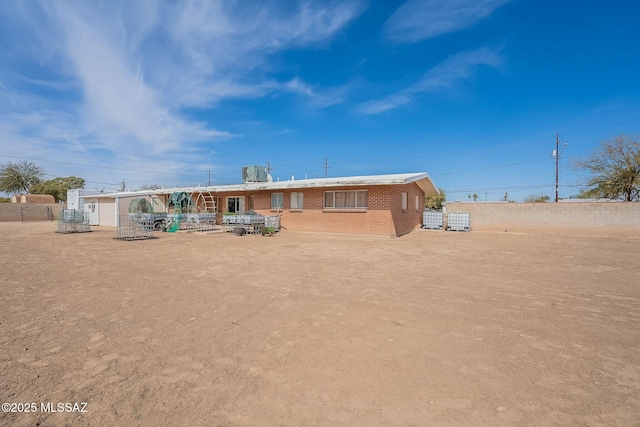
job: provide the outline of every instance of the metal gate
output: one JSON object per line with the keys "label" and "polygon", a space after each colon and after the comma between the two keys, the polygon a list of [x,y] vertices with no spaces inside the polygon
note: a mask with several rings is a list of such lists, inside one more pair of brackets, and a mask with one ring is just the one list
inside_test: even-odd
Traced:
{"label": "metal gate", "polygon": [[26,222],[43,221],[53,221],[53,211],[51,207],[47,206],[24,206],[20,208],[20,217],[22,223]]}

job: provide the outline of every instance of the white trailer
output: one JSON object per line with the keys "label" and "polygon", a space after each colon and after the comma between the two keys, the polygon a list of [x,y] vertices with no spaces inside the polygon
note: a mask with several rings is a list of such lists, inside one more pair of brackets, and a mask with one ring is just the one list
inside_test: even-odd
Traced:
{"label": "white trailer", "polygon": [[67,209],[72,210],[83,211],[84,200],[83,199],[84,196],[88,196],[102,194],[99,190],[79,189],[72,189],[67,191]]}
{"label": "white trailer", "polygon": [[91,200],[87,203],[85,203],[85,197],[90,198],[97,195],[103,194],[100,190],[80,189],[72,189],[67,191],[67,210],[74,210],[80,212],[84,212],[85,217],[89,219],[90,225],[97,225],[99,221],[98,213],[96,209],[96,200]]}

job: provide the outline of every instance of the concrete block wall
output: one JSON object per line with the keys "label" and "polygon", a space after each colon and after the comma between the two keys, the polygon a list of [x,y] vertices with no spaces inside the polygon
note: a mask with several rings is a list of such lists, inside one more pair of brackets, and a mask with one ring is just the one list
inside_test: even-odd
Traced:
{"label": "concrete block wall", "polygon": [[42,220],[39,218],[44,217],[39,213],[44,211],[47,207],[51,208],[55,220],[57,219],[62,211],[66,206],[65,204],[23,204],[19,203],[15,204],[11,203],[0,203],[0,222],[21,222],[23,215],[21,215],[21,207],[25,211],[24,220],[27,221]]}
{"label": "concrete block wall", "polygon": [[471,214],[471,226],[473,230],[504,231],[522,231],[548,229],[607,231],[614,231],[622,233],[629,230],[640,231],[640,202],[575,202],[541,203],[475,202],[447,202],[446,207],[447,213],[458,212]]}

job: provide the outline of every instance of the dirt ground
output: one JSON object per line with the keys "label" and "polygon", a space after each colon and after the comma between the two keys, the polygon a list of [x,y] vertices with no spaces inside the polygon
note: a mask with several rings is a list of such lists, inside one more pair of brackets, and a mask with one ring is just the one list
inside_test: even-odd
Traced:
{"label": "dirt ground", "polygon": [[[283,232],[271,237],[159,232],[157,240],[115,241],[115,229],[94,227],[91,233],[62,235],[55,233],[56,223],[0,224],[0,401],[36,405],[31,413],[1,412],[1,426],[330,426],[640,426],[640,235],[610,236],[472,232],[460,233],[419,230],[400,238]],[[84,403],[86,412],[50,412],[60,403]]]}

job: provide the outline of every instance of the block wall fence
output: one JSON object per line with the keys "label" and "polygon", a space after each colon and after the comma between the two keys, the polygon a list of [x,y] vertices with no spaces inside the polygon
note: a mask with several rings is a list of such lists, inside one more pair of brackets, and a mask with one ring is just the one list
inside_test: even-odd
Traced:
{"label": "block wall fence", "polygon": [[[48,207],[51,208],[55,220],[58,219],[59,215],[66,206],[66,204],[33,204],[11,203],[0,203],[0,222],[20,222],[24,216],[24,221],[29,221],[40,220],[40,213]],[[24,210],[24,215],[20,213],[22,207]]]}
{"label": "block wall fence", "polygon": [[616,232],[623,234],[630,231],[640,232],[640,202],[565,202],[551,203],[467,202],[447,202],[446,207],[446,213],[469,213],[471,217],[471,229],[479,231],[505,231],[564,230],[582,230]]}

